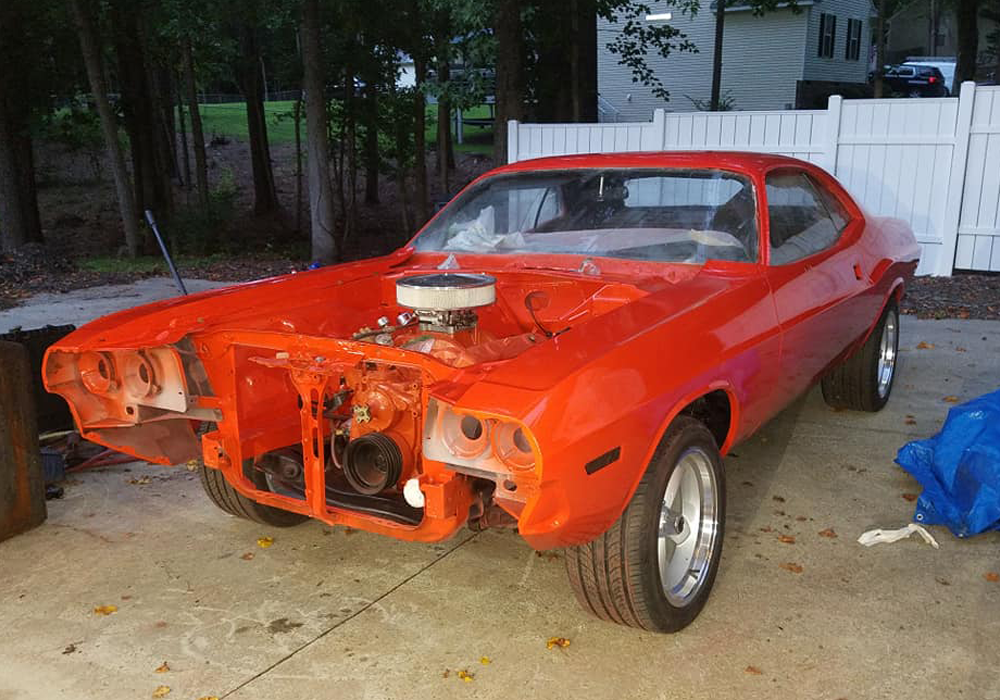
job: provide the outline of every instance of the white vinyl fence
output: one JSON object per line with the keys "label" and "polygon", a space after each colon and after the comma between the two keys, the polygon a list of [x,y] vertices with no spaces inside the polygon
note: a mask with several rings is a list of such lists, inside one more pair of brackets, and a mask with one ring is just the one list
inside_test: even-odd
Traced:
{"label": "white vinyl fence", "polygon": [[667,113],[657,109],[650,123],[545,124],[508,123],[508,157],[510,162],[551,155],[652,150],[732,150],[782,154],[813,162],[835,175],[870,214],[898,217],[910,223],[923,250],[918,274],[951,275],[954,269],[1000,272],[1000,87],[980,87],[966,81],[958,98],[867,99],[849,100],[831,96],[827,110],[804,111]]}

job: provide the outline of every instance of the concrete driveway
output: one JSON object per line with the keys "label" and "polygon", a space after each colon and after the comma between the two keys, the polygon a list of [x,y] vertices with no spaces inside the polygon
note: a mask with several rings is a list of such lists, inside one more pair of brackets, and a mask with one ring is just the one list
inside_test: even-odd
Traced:
{"label": "concrete driveway", "polygon": [[[865,549],[854,540],[870,527],[901,527],[911,520],[918,484],[891,462],[901,444],[937,431],[950,405],[943,397],[970,398],[1000,386],[1000,323],[903,319],[900,374],[889,407],[877,416],[830,411],[816,390],[787,410],[726,459],[729,507],[724,558],[712,598],[698,621],[679,635],[659,636],[600,622],[585,615],[574,602],[559,553],[535,554],[511,532],[466,533],[440,545],[409,544],[313,523],[288,530],[274,530],[226,516],[207,501],[193,472],[137,464],[76,475],[67,483],[65,500],[50,502],[48,523],[0,545],[0,699],[150,698],[160,686],[170,687],[168,698],[546,698],[995,698],[1000,697],[1000,585],[984,576],[1000,569],[1000,532],[960,541],[941,528],[931,528],[942,545],[938,551],[916,539]],[[570,639],[568,648],[545,648],[553,635]],[[118,606],[111,616],[93,613],[101,605]],[[269,549],[256,544],[262,535],[275,538]],[[780,565],[801,565],[799,574]]]}

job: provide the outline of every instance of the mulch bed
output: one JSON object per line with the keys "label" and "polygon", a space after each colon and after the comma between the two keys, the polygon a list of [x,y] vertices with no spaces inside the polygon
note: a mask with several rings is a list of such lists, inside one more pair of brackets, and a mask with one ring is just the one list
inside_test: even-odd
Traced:
{"label": "mulch bed", "polygon": [[963,273],[948,277],[917,277],[909,286],[900,308],[903,313],[914,314],[921,318],[942,319],[948,318],[969,319],[1000,320],[1000,275],[992,274],[971,274]]}

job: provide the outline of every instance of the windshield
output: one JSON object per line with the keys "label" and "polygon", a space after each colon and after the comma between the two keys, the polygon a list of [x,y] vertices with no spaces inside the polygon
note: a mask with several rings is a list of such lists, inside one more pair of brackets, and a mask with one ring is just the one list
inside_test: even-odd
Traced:
{"label": "windshield", "polygon": [[487,178],[461,195],[414,241],[418,251],[513,254],[553,253],[611,257],[648,261],[703,263],[708,260],[755,261],[757,257],[756,205],[752,185],[744,176],[718,170],[702,169],[582,169],[508,174]]}

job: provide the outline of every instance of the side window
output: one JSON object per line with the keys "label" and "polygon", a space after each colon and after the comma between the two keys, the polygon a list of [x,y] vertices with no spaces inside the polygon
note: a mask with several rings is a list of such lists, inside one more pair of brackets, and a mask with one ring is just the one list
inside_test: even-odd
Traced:
{"label": "side window", "polygon": [[833,58],[836,39],[836,15],[825,13],[820,13],[820,19],[819,36],[817,56],[823,58]]}
{"label": "side window", "polygon": [[769,226],[770,261],[774,265],[788,264],[835,246],[850,217],[835,196],[825,190],[804,173],[799,171],[778,171],[768,175],[765,182],[768,208]]}

